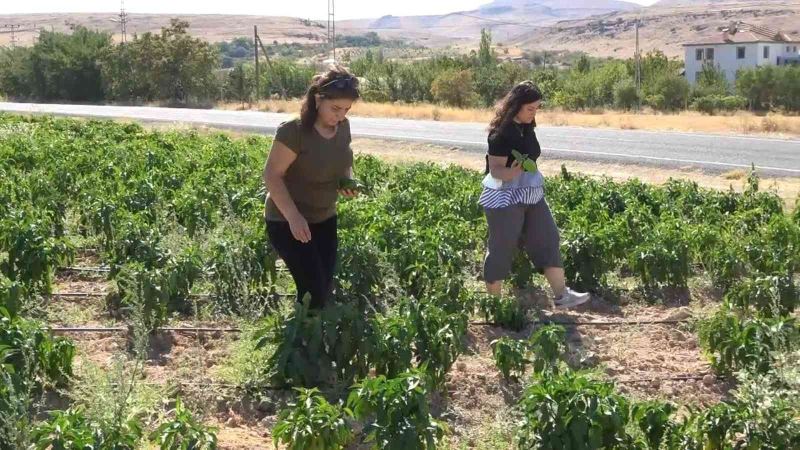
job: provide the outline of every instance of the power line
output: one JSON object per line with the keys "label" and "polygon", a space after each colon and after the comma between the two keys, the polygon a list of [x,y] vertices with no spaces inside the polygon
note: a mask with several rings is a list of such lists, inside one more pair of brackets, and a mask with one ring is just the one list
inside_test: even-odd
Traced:
{"label": "power line", "polygon": [[330,44],[332,48],[332,57],[335,64],[336,61],[336,42],[335,19],[335,9],[334,0],[328,0],[328,20],[327,37]]}
{"label": "power line", "polygon": [[3,34],[10,33],[11,37],[10,43],[12,48],[15,48],[17,43],[16,34],[21,31],[21,25],[17,24],[11,24],[7,25],[2,26],[7,30]]}
{"label": "power line", "polygon": [[123,44],[127,42],[127,25],[129,21],[129,16],[125,9],[124,0],[121,0],[121,7],[120,12],[117,19],[111,19],[112,22],[120,23],[121,40]]}
{"label": "power line", "polygon": [[637,18],[635,25],[635,47],[636,77],[635,81],[636,85],[637,101],[637,111],[641,111],[641,89],[642,85],[641,74],[641,54],[639,37],[640,19]]}
{"label": "power line", "polygon": [[[471,15],[464,13],[460,12],[456,12],[449,15],[458,15],[485,21],[497,23],[503,25],[519,26],[533,29],[539,27],[533,27],[527,24],[522,23],[518,22],[513,22],[494,19]],[[430,26],[425,28],[431,28]]]}

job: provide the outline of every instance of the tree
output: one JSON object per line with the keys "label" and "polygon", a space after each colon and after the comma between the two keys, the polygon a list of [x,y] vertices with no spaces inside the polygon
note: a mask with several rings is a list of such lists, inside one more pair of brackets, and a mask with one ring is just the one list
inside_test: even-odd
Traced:
{"label": "tree", "polygon": [[433,82],[431,89],[434,99],[439,102],[452,106],[464,108],[473,104],[476,95],[473,86],[472,72],[468,69],[463,70],[455,69],[448,69],[439,74]]}
{"label": "tree", "polygon": [[792,66],[778,67],[767,66],[751,69],[741,70],[737,75],[736,88],[740,95],[746,98],[751,108],[757,110],[764,110],[776,108],[782,108],[788,111],[800,111],[800,67]]}
{"label": "tree", "polygon": [[614,88],[614,103],[617,108],[626,110],[630,110],[637,106],[638,102],[638,95],[635,83],[632,79],[625,79],[618,82],[617,83]]}
{"label": "tree", "polygon": [[112,44],[110,34],[94,31],[79,26],[73,28],[71,34],[41,30],[39,39],[30,52],[27,66],[30,70],[27,80],[29,84],[28,94],[43,100],[94,101],[104,99],[104,93],[100,69],[97,63],[99,58]]}
{"label": "tree", "polygon": [[132,42],[119,46],[107,54],[103,61],[103,76],[111,98],[117,99],[147,101],[154,100],[165,100],[180,103],[209,101],[218,97],[219,85],[214,73],[219,64],[219,54],[216,48],[204,41],[191,37],[186,30],[190,27],[188,22],[172,19],[169,27],[163,28],[160,34],[146,33]]}
{"label": "tree", "polygon": [[715,96],[724,96],[728,94],[730,87],[723,71],[717,66],[710,63],[703,64],[694,92],[694,97]]}
{"label": "tree", "polygon": [[501,98],[517,83],[521,81],[525,78],[525,74],[522,68],[516,64],[512,63],[506,63],[495,66],[484,66],[476,69],[474,75],[474,81],[475,89],[481,100],[484,106],[492,106],[495,102]]}
{"label": "tree", "polygon": [[684,77],[668,73],[655,80],[653,84],[652,93],[645,98],[646,102],[655,109],[665,111],[672,111],[684,109],[688,100],[690,86]]}
{"label": "tree", "polygon": [[788,66],[777,69],[778,77],[777,84],[778,88],[777,103],[786,110],[795,112],[800,111],[800,66]]}
{"label": "tree", "polygon": [[492,41],[491,31],[486,29],[481,29],[481,38],[479,50],[478,55],[479,65],[484,67],[489,66],[496,64],[496,60],[495,55],[491,47]]}
{"label": "tree", "polygon": [[241,102],[242,104],[251,102],[254,85],[254,71],[250,70],[251,67],[239,62],[229,73],[226,82],[224,90],[225,98]]}
{"label": "tree", "polygon": [[0,47],[0,92],[12,98],[20,98],[24,99],[33,95],[33,87],[31,82],[32,76],[31,55],[32,49],[23,47],[9,48]]}
{"label": "tree", "polygon": [[578,72],[583,73],[588,73],[591,69],[591,63],[588,57],[583,53],[576,64],[575,68]]}

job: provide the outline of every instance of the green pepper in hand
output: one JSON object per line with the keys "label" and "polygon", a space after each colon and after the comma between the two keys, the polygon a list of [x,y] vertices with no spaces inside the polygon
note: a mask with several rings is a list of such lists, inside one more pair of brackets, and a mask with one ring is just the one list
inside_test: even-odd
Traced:
{"label": "green pepper in hand", "polygon": [[537,172],[538,168],[536,162],[532,159],[527,156],[522,154],[516,150],[512,150],[512,155],[521,165],[524,171],[531,173]]}
{"label": "green pepper in hand", "polygon": [[348,178],[342,178],[339,180],[338,187],[341,190],[348,190],[360,192],[365,192],[367,189],[366,185],[362,182],[360,180]]}

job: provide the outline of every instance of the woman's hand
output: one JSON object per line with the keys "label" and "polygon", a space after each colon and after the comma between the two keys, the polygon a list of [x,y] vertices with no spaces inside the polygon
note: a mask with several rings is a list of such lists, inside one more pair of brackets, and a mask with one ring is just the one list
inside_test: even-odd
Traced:
{"label": "woman's hand", "polygon": [[513,179],[519,177],[524,171],[524,170],[520,162],[516,160],[514,160],[511,165],[509,169],[509,174],[512,180]]}
{"label": "woman's hand", "polygon": [[519,162],[515,160],[512,161],[511,165],[507,167],[508,160],[514,157],[498,156],[488,155],[488,161],[491,175],[495,178],[506,182],[510,181],[520,176],[524,170]]}
{"label": "woman's hand", "polygon": [[360,194],[357,190],[347,189],[339,189],[338,192],[341,195],[345,197],[352,198],[356,197]]}
{"label": "woman's hand", "polygon": [[295,239],[303,243],[309,243],[312,237],[309,226],[305,218],[302,215],[298,214],[297,215],[287,218],[290,228],[292,234]]}

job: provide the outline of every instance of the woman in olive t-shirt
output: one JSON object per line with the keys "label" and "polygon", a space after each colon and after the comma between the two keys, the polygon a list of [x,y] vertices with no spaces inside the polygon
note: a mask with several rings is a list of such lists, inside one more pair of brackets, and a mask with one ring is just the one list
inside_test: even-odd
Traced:
{"label": "woman in olive t-shirt", "polygon": [[358,80],[344,68],[335,66],[326,73],[316,76],[308,90],[302,105],[300,118],[282,123],[279,127],[262,176],[268,192],[265,208],[265,215],[270,242],[287,266],[296,284],[298,301],[302,301],[306,294],[311,294],[311,308],[321,308],[325,305],[332,291],[338,243],[336,209],[337,195],[354,196],[355,192],[338,189],[340,178],[352,178],[353,153],[350,147],[351,139],[349,121],[345,118],[352,105],[359,97]]}

